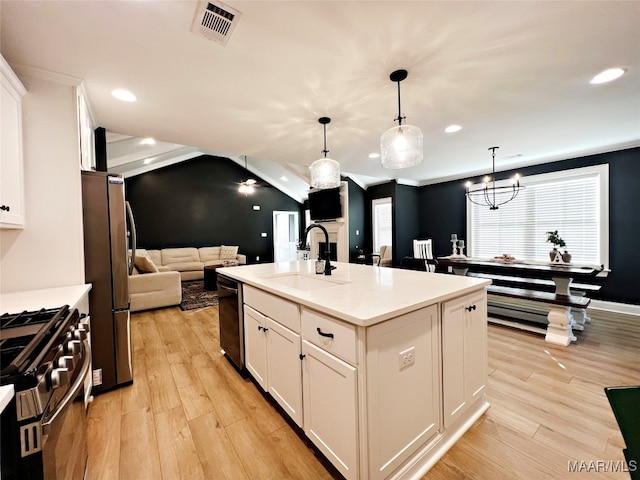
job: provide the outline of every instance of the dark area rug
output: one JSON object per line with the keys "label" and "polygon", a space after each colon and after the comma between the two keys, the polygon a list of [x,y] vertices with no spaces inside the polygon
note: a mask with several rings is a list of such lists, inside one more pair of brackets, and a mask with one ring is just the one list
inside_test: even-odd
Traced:
{"label": "dark area rug", "polygon": [[218,305],[218,297],[216,291],[209,291],[204,289],[204,280],[194,280],[190,281],[182,281],[182,300],[180,307],[183,311],[196,309]]}

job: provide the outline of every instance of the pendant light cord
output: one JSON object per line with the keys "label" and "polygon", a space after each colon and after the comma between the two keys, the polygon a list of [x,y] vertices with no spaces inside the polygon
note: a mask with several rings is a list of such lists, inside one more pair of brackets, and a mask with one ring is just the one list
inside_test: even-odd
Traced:
{"label": "pendant light cord", "polygon": [[323,124],[324,134],[324,148],[322,151],[323,154],[325,158],[329,152],[326,148],[326,124]]}
{"label": "pendant light cord", "polygon": [[406,118],[401,115],[401,104],[400,85],[400,81],[397,81],[398,95],[398,116],[393,120],[396,121],[396,119],[399,123],[399,127],[400,126],[402,125],[402,121]]}

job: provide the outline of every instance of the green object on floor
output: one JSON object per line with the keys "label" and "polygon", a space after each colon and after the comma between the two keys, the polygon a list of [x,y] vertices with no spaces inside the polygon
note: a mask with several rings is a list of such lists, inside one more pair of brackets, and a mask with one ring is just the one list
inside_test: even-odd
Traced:
{"label": "green object on floor", "polygon": [[604,389],[618,424],[627,448],[623,451],[629,468],[629,472],[632,480],[640,480],[640,386],[622,386],[618,387],[607,387]]}

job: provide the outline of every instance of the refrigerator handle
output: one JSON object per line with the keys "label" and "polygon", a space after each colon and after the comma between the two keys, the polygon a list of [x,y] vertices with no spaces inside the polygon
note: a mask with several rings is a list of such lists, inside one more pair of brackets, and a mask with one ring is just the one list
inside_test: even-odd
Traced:
{"label": "refrigerator handle", "polygon": [[133,272],[134,262],[136,252],[137,236],[134,218],[132,212],[129,201],[125,201],[127,216],[129,220],[130,229],[131,249],[131,255],[128,259],[128,274],[132,275]]}

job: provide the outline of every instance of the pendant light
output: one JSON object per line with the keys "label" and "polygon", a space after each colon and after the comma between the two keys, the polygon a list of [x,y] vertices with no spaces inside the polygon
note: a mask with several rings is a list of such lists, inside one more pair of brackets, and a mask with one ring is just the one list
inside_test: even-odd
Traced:
{"label": "pendant light", "polygon": [[[256,184],[256,180],[252,178],[248,178],[246,181],[240,182],[239,186],[238,191],[246,196],[254,193]],[[247,157],[245,154],[245,170],[248,170],[247,165]]]}
{"label": "pendant light", "polygon": [[328,117],[322,117],[317,121],[324,126],[324,148],[322,151],[323,157],[313,162],[310,167],[311,183],[311,187],[318,189],[325,189],[339,187],[340,185],[340,166],[338,162],[327,157],[327,153],[329,152],[326,147],[326,125],[332,120]]}
{"label": "pendant light", "polygon": [[500,147],[490,147],[488,150],[492,151],[492,175],[484,177],[483,188],[471,191],[471,182],[467,182],[466,187],[466,197],[473,203],[483,206],[488,206],[490,210],[497,210],[499,206],[507,203],[515,198],[521,189],[519,181],[519,176],[517,173],[512,179],[512,186],[495,187],[495,150]]}
{"label": "pendant light", "polygon": [[404,69],[395,71],[390,74],[390,80],[397,83],[398,89],[398,115],[393,121],[398,121],[398,125],[391,128],[383,133],[380,140],[381,159],[383,167],[391,169],[398,169],[412,167],[422,162],[423,158],[423,136],[422,132],[418,127],[410,125],[403,125],[402,123],[405,118],[401,113],[400,86],[400,82],[407,78],[408,72]]}

